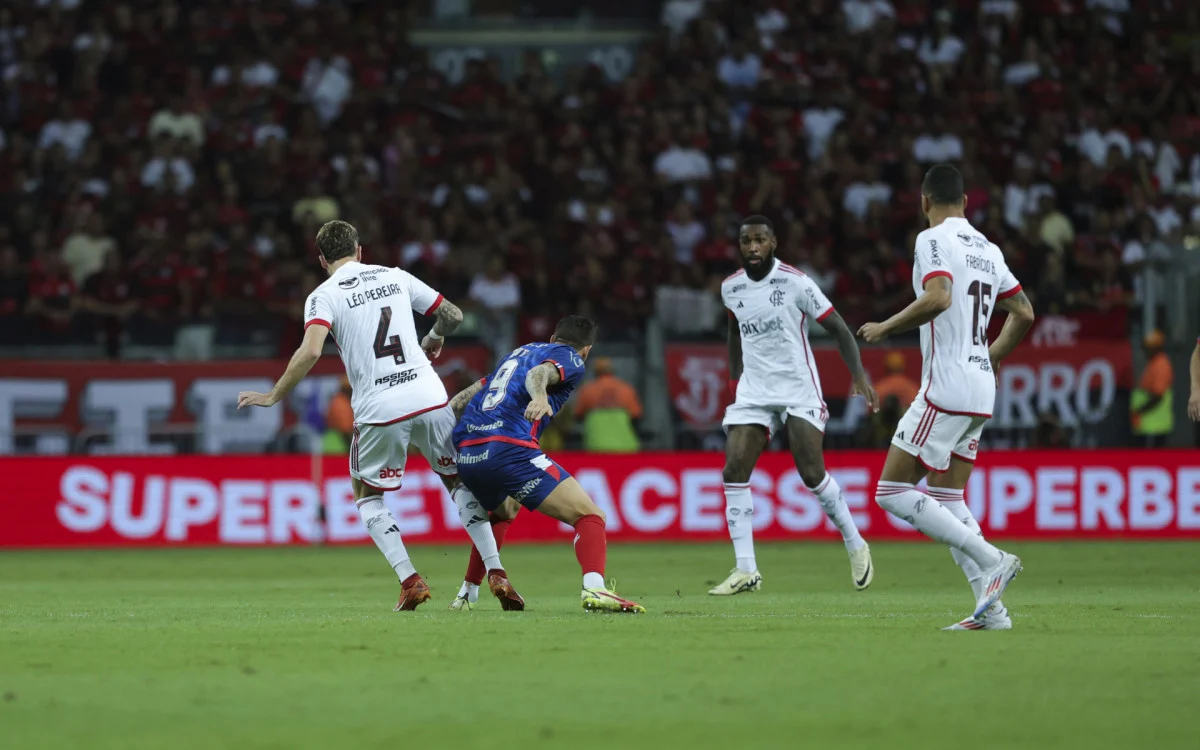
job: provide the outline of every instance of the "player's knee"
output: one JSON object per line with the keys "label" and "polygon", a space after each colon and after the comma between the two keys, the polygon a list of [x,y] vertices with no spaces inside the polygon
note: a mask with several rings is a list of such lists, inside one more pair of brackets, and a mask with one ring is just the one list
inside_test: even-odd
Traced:
{"label": "player's knee", "polygon": [[891,482],[881,482],[876,486],[875,497],[875,502],[884,510],[895,515],[900,515],[901,505],[897,503],[907,491],[912,489],[912,485],[907,485]]}
{"label": "player's knee", "polygon": [[801,478],[806,487],[811,489],[816,488],[824,481],[826,472],[824,465],[802,465],[797,467]]}
{"label": "player's knee", "polygon": [[509,497],[495,510],[490,515],[492,523],[514,520],[518,514],[520,506],[518,502],[513,498]]}
{"label": "player's knee", "polygon": [[753,468],[750,464],[737,460],[727,460],[722,474],[724,483],[729,484],[740,484],[748,482]]}

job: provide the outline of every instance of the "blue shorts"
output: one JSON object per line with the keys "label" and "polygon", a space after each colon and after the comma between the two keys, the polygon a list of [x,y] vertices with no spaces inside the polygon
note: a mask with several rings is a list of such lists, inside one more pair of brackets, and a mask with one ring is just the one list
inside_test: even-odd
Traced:
{"label": "blue shorts", "polygon": [[510,495],[531,511],[536,509],[554,489],[572,475],[545,455],[540,449],[499,442],[490,442],[459,448],[457,460],[458,476],[485,509],[495,511]]}

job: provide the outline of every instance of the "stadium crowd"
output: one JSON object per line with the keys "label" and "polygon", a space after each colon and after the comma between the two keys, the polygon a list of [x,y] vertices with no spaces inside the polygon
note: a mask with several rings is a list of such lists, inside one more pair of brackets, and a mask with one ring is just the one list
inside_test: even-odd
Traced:
{"label": "stadium crowd", "polygon": [[[448,81],[408,39],[414,20],[403,3],[272,0],[233,2],[18,0],[0,6],[0,344],[105,338],[114,354],[122,340],[169,343],[179,325],[210,320],[229,338],[267,327],[280,331],[280,352],[295,346],[302,300],[321,279],[312,240],[320,223],[339,216],[359,227],[368,261],[403,265],[517,338],[541,338],[547,322],[568,311],[596,315],[608,337],[639,329],[663,292],[710,300],[738,262],[734,233],[740,216],[760,212],[776,221],[781,255],[815,277],[852,324],[890,312],[910,297],[910,250],[921,223],[917,190],[925,166],[942,160],[961,164],[969,186],[969,216],[998,245],[1043,312],[1119,309],[1136,303],[1133,271],[1200,230],[1200,3],[1145,0],[963,0],[943,5],[911,0],[668,0],[660,28],[623,81],[607,81],[599,68],[551,71],[534,50],[507,80],[496,60],[474,60],[461,81]],[[703,332],[719,320],[688,314],[677,328]]]}

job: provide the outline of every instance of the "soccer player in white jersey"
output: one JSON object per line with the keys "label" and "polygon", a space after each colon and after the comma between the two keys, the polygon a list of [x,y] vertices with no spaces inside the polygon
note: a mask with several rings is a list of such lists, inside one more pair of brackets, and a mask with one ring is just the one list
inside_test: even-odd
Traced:
{"label": "soccer player in white jersey", "polygon": [[[457,480],[456,450],[451,437],[456,421],[443,384],[428,359],[439,357],[444,339],[463,321],[460,310],[423,282],[401,269],[363,264],[357,230],[345,221],[328,221],[316,237],[321,265],[330,275],[305,301],[305,336],[285,372],[269,393],[240,392],[238,406],[274,406],[298,384],[321,356],[327,334],[334,336],[353,389],[352,401],[355,423],[350,458],[350,473],[356,503],[369,534],[401,581],[401,595],[395,610],[411,610],[431,598],[430,590],[411,562],[396,521],[383,502],[383,493],[400,488],[410,442],[416,445],[451,492],[464,526],[486,563],[490,588],[505,610],[523,610],[525,604],[510,583],[502,567],[492,530],[472,493]],[[431,331],[418,343],[412,311],[437,317]]]}
{"label": "soccer player in white jersey", "polygon": [[870,585],[874,573],[869,548],[857,529],[837,482],[826,471],[823,458],[823,436],[828,414],[806,332],[810,317],[832,334],[853,379],[852,394],[863,394],[873,412],[879,407],[877,397],[864,372],[854,335],[813,280],[803,273],[775,258],[776,238],[771,222],[760,215],[745,218],[738,233],[743,268],[722,282],[721,294],[729,316],[729,353],[731,386],[736,400],[727,408],[723,423],[727,431],[726,458],[723,475],[727,522],[735,554],[736,565],[724,581],[708,592],[712,595],[731,595],[761,589],[762,577],[757,568],[753,539],[754,508],[750,480],[755,464],[774,432],[786,427],[789,444],[799,475],[841,533],[850,558],[853,584],[859,591]]}
{"label": "soccer player in white jersey", "polygon": [[[931,226],[916,239],[913,285],[918,299],[883,323],[866,323],[858,332],[871,344],[919,325],[923,358],[921,391],[897,427],[876,492],[876,503],[933,539],[946,544],[971,584],[976,604],[972,616],[945,629],[956,630],[1010,630],[1012,622],[999,598],[1021,568],[1020,560],[985,541],[963,498],[984,424],[990,418],[995,400],[997,366],[1014,350],[1034,322],[1033,310],[999,250],[965,219],[966,198],[961,174],[950,164],[932,166],[922,184],[922,207]],[[995,307],[1009,313],[998,339],[989,345],[987,329]],[[928,495],[914,486],[928,474]]]}

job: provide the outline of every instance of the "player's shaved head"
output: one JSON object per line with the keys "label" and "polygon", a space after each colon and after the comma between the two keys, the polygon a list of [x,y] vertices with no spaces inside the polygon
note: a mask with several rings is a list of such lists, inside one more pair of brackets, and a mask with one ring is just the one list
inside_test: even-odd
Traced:
{"label": "player's shaved head", "polygon": [[340,259],[354,256],[359,245],[358,231],[346,221],[334,220],[323,225],[317,234],[316,241],[319,252],[328,264]]}
{"label": "player's shaved head", "polygon": [[758,226],[765,227],[768,232],[774,235],[774,230],[773,223],[767,217],[760,215],[752,215],[745,218],[740,225],[740,230],[744,230],[749,227]]}
{"label": "player's shaved head", "polygon": [[965,189],[962,176],[958,169],[950,164],[936,164],[928,170],[922,182],[922,193],[932,206],[958,206],[963,203]]}
{"label": "player's shaved head", "polygon": [[552,340],[558,343],[566,344],[578,350],[582,350],[593,345],[596,337],[597,326],[595,322],[588,318],[578,315],[568,315],[559,321],[555,329]]}

